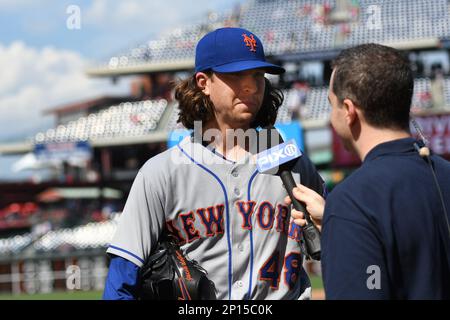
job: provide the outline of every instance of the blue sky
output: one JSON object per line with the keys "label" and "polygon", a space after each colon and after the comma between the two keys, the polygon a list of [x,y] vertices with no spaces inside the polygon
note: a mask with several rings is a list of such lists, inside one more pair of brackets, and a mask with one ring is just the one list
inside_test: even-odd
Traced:
{"label": "blue sky", "polygon": [[[100,59],[107,57],[111,54],[132,44],[141,42],[157,36],[161,31],[194,22],[203,17],[209,10],[218,11],[231,9],[235,3],[242,3],[243,0],[131,0],[124,1],[116,0],[96,0],[92,1],[62,0],[0,0],[0,42],[7,45],[18,40],[22,40],[30,46],[37,48],[52,46],[58,49],[67,49],[75,51],[88,58]],[[67,10],[72,4],[80,8],[81,29],[67,29],[66,22],[70,15]]]}
{"label": "blue sky", "polygon": [[[111,56],[130,47],[155,38],[164,31],[197,22],[205,18],[208,12],[230,10],[238,3],[244,3],[244,0],[92,0],[0,0],[0,81],[0,142],[20,140],[52,126],[54,119],[50,116],[43,116],[42,112],[57,106],[106,94],[119,95],[129,91],[127,79],[112,84],[108,79],[87,78],[84,71],[88,66],[101,62],[107,62]],[[10,171],[10,164],[16,158],[0,156],[0,179],[15,177]],[[74,11],[67,11],[72,4],[79,10],[79,28],[71,29],[66,26]]]}

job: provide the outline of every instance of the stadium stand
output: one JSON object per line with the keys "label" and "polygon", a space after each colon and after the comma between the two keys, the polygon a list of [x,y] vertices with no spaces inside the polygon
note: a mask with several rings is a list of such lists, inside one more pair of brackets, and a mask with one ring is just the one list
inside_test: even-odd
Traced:
{"label": "stadium stand", "polygon": [[2,239],[0,239],[0,253],[3,257],[20,253],[27,249],[38,254],[40,253],[49,252],[84,250],[103,248],[107,246],[111,240],[115,230],[120,213],[114,213],[112,218],[101,222],[93,222],[73,228],[66,228],[54,230],[47,232],[40,237],[38,237],[32,232],[21,235],[17,235]]}
{"label": "stadium stand", "polygon": [[[310,89],[306,96],[306,103],[301,109],[301,117],[302,121],[308,123],[308,121],[328,121],[331,110],[327,99],[328,91],[328,87],[316,87]],[[432,108],[430,89],[430,78],[420,78],[415,80],[415,84],[412,104],[413,110],[423,110]],[[292,120],[292,112],[289,108],[288,105],[290,97],[294,94],[295,89],[285,89],[287,90],[282,90],[285,97],[283,105],[280,108],[278,113],[277,122],[288,122]],[[169,120],[164,130],[169,131],[180,128],[182,126],[177,123],[179,108],[175,105]],[[444,81],[444,94],[446,105],[450,105],[450,78],[446,78]]]}
{"label": "stadium stand", "polygon": [[18,235],[3,239],[0,239],[0,253],[2,256],[7,255],[11,255],[19,253],[26,247],[30,245],[32,242],[33,238],[31,233],[29,233],[22,235]]}
{"label": "stadium stand", "polygon": [[66,125],[60,125],[56,128],[47,130],[45,133],[38,133],[35,137],[35,143],[52,142],[74,141],[94,139],[111,138],[118,136],[138,136],[146,134],[155,130],[167,105],[167,100],[161,99],[159,100],[150,100],[135,102],[127,102],[112,106],[97,113],[92,113],[85,117],[82,117],[75,121],[71,121]]}
{"label": "stadium stand", "polygon": [[[252,31],[261,36],[265,44],[265,51],[270,56],[277,56],[290,53],[303,53],[333,50],[337,47],[346,47],[369,42],[387,43],[395,41],[411,41],[444,37],[450,34],[450,20],[447,0],[438,0],[427,2],[417,0],[409,1],[405,0],[393,1],[369,0],[351,1],[349,5],[341,7],[337,6],[338,1],[304,0],[254,0],[241,8],[238,12],[212,15],[198,23],[184,28],[176,28],[156,39],[136,46],[111,57],[109,61],[100,65],[112,70],[141,64],[183,61],[193,58],[196,41],[207,32],[219,26],[240,26]],[[340,21],[334,18],[339,14],[345,18]]]}
{"label": "stadium stand", "polygon": [[[35,137],[36,142],[64,141],[98,139],[119,136],[137,136],[146,134],[153,131],[157,128],[168,103],[165,100],[130,103],[123,103],[117,106],[112,106],[103,111],[79,119],[70,123],[66,126],[61,125],[44,133],[38,133]],[[321,120],[327,121],[329,119],[330,107],[327,99],[328,87],[316,87],[310,89],[306,96],[306,102],[301,113],[301,119],[306,122]],[[430,108],[430,78],[420,78],[415,80],[414,86],[413,107],[420,109]],[[288,107],[289,99],[294,93],[295,89],[284,89],[283,92],[285,99],[278,113],[277,122],[288,122],[292,120],[292,112]],[[172,102],[173,108],[167,108],[171,113],[165,126],[160,130],[167,131],[184,128],[177,122],[179,109],[177,104]],[[444,85],[445,101],[450,105],[450,78],[445,78]]]}
{"label": "stadium stand", "polygon": [[63,250],[65,251],[70,250],[82,250],[100,248],[106,247],[111,240],[117,223],[117,218],[115,218],[107,221],[95,223],[91,223],[73,228],[68,228],[50,231],[33,243],[33,249],[39,252],[43,252]]}
{"label": "stadium stand", "polygon": [[[158,100],[149,100],[137,102],[127,102],[112,106],[97,113],[93,113],[64,125],[36,134],[35,143],[85,140],[118,137],[135,137],[147,134],[158,130],[167,131],[183,128],[181,124],[177,124],[179,108],[176,102],[169,102],[164,99]],[[301,119],[306,122],[321,120],[327,121],[329,118],[330,108],[327,98],[327,87],[312,87],[306,95],[306,102],[301,111]],[[427,78],[419,78],[415,80],[415,85],[412,105],[414,110],[428,109],[432,107],[431,103],[430,84],[431,80]],[[294,93],[295,89],[284,89],[283,93],[285,97],[284,102],[278,113],[277,122],[288,122],[292,120],[292,111],[288,106],[290,98]],[[444,96],[446,103],[450,105],[450,78],[444,78]],[[166,109],[171,112],[164,127],[160,127],[160,121]],[[170,104],[172,108],[166,107]]]}
{"label": "stadium stand", "polygon": [[200,37],[211,30],[224,25],[233,26],[237,25],[235,16],[239,14],[233,11],[229,13],[212,13],[205,19],[196,24],[174,29],[161,35],[161,38],[157,40],[152,40],[132,48],[110,58],[107,66],[112,69],[137,65],[145,63],[154,63],[173,62],[177,60],[190,60],[194,56],[195,50],[195,46]]}

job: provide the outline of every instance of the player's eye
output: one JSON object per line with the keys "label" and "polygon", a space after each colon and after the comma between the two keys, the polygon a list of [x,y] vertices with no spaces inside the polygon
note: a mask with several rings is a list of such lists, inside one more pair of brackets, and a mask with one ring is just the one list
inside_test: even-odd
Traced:
{"label": "player's eye", "polygon": [[264,72],[256,72],[254,75],[255,78],[258,79],[264,78],[265,74]]}

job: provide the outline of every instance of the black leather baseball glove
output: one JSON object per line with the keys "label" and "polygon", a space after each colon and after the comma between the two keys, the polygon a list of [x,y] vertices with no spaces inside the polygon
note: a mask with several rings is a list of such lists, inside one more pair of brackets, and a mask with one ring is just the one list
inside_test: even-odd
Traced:
{"label": "black leather baseball glove", "polygon": [[216,300],[216,291],[214,283],[207,278],[207,273],[196,261],[188,259],[183,253],[174,237],[165,235],[156,250],[147,260],[141,269],[141,291],[140,300]]}

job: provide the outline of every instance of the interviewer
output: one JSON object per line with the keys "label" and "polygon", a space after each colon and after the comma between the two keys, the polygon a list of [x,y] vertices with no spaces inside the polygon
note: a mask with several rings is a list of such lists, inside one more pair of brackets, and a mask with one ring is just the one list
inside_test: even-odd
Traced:
{"label": "interviewer", "polygon": [[[331,124],[347,148],[357,154],[362,161],[362,165],[329,194],[326,202],[314,191],[299,185],[294,194],[297,199],[304,202],[315,223],[321,230],[322,270],[326,299],[450,299],[450,232],[448,211],[450,207],[450,163],[435,155],[428,157],[420,149],[424,146],[412,137],[409,130],[410,110],[414,81],[408,61],[400,52],[392,48],[375,44],[366,44],[342,51],[334,62],[328,96],[331,106]],[[296,223],[302,225],[306,223],[302,213],[292,210],[292,216]]]}

